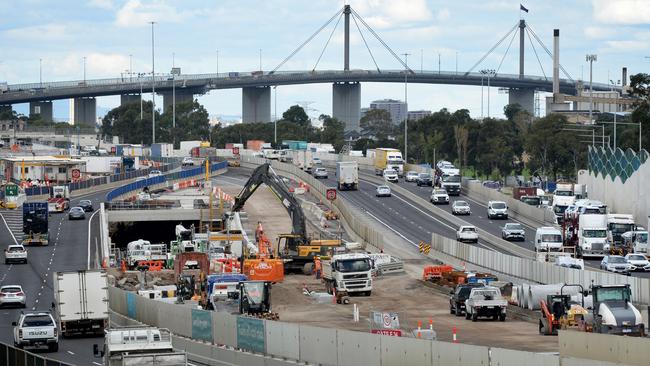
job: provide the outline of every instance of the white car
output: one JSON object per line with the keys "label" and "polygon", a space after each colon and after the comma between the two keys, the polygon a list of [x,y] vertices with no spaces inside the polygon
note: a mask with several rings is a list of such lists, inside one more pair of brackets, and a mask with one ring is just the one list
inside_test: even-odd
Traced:
{"label": "white car", "polygon": [[162,176],[162,172],[159,170],[151,170],[148,175],[149,178],[160,176]]}
{"label": "white car", "polygon": [[507,240],[518,240],[525,241],[525,232],[524,228],[521,224],[517,223],[506,223],[502,228],[502,239]]}
{"label": "white car", "polygon": [[195,166],[193,158],[189,157],[184,157],[182,161],[182,166]]}
{"label": "white car", "polygon": [[322,165],[322,162],[320,158],[316,157],[315,156],[312,160],[313,164],[316,165]]}
{"label": "white car", "polygon": [[59,339],[57,326],[55,320],[49,312],[37,312],[33,313],[21,314],[18,322],[12,322],[14,339],[14,345],[19,348],[27,346],[47,346],[50,352],[57,352],[59,348],[58,343]]}
{"label": "white car", "polygon": [[508,208],[506,203],[502,201],[488,201],[487,213],[488,219],[499,218],[508,219]]}
{"label": "white car", "polygon": [[469,203],[465,201],[459,200],[453,202],[452,206],[451,211],[453,215],[470,215],[471,213],[471,209]]}
{"label": "white car", "polygon": [[418,176],[418,172],[414,171],[408,171],[405,177],[405,181],[408,182],[414,182],[417,180]]}
{"label": "white car", "polygon": [[434,204],[449,204],[449,196],[446,190],[442,189],[434,189],[432,192],[430,199],[430,202]]}
{"label": "white car", "polygon": [[326,169],[325,168],[317,167],[319,168],[315,168],[313,172],[313,175],[315,179],[320,179],[318,178],[327,179],[328,177],[328,173]]}
{"label": "white car", "polygon": [[628,262],[628,261],[625,257],[616,255],[606,255],[602,260],[600,266],[602,270],[630,275],[630,273],[632,270],[632,264]]}
{"label": "white car", "polygon": [[26,296],[21,286],[19,285],[6,285],[1,287],[0,288],[0,306],[12,306],[10,305],[18,306],[24,308],[26,305]]}
{"label": "white car", "polygon": [[460,226],[456,234],[456,237],[457,241],[462,242],[470,242],[477,243],[479,238],[479,236],[476,227],[469,225],[465,226]]}
{"label": "white car", "polygon": [[398,181],[398,174],[395,170],[389,169],[385,170],[384,169],[383,175],[386,181],[389,182],[397,183]]}
{"label": "white car", "polygon": [[650,271],[650,261],[644,255],[640,254],[634,254],[630,253],[625,256],[625,258],[632,266],[632,271]]}
{"label": "white car", "polygon": [[5,264],[14,263],[19,262],[17,263],[22,263],[27,264],[27,251],[23,245],[9,245],[5,251]]}
{"label": "white car", "polygon": [[376,196],[379,197],[391,197],[391,191],[390,187],[383,185],[376,187]]}

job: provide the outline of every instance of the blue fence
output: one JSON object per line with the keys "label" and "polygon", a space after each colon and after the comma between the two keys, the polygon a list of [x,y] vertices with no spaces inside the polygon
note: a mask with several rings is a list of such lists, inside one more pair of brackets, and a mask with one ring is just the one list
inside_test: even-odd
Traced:
{"label": "blue fence", "polygon": [[[184,170],[142,180],[130,183],[110,191],[106,196],[106,200],[110,202],[117,197],[129,192],[140,191],[145,187],[170,181],[189,178],[197,176],[201,176],[205,175],[205,166],[202,166]],[[223,169],[227,167],[227,162],[219,162],[210,164],[210,172],[214,172]]]}

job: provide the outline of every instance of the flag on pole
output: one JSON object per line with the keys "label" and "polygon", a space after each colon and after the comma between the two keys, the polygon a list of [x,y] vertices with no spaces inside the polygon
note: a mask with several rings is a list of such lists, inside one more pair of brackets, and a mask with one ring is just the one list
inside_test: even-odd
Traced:
{"label": "flag on pole", "polygon": [[520,10],[526,12],[527,14],[529,10],[521,4],[520,5]]}

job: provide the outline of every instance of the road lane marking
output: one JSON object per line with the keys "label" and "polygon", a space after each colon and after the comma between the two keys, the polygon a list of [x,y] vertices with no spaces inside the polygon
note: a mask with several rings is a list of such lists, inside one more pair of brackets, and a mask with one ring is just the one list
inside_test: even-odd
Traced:
{"label": "road lane marking", "polygon": [[399,236],[416,247],[419,245],[407,238],[402,234],[375,216],[368,211],[364,209],[369,216],[370,216],[380,223],[385,226]]}
{"label": "road lane marking", "polygon": [[71,354],[69,355],[74,355],[75,353],[71,351],[68,350],[67,353]]}
{"label": "road lane marking", "polygon": [[7,229],[10,233],[15,243],[15,244],[19,244],[15,236],[9,226],[6,220],[5,219],[4,215],[0,214],[0,216],[2,219]]}

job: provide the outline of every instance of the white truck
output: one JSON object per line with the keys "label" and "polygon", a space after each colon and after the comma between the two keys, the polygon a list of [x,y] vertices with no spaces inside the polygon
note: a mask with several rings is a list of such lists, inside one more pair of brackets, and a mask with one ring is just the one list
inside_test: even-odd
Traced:
{"label": "white truck", "polygon": [[306,172],[311,173],[314,164],[313,161],[313,153],[309,150],[293,150],[291,156],[292,154],[292,160],[294,165],[295,165],[302,170]]}
{"label": "white truck", "polygon": [[340,161],[336,163],[336,174],[337,186],[338,190],[358,190],[359,181],[358,168],[358,163],[355,161]]}
{"label": "white truck", "polygon": [[601,257],[607,254],[609,250],[609,245],[607,237],[607,215],[601,214],[581,214],[579,217],[578,236],[579,256],[599,256]]}
{"label": "white truck", "polygon": [[558,223],[561,223],[562,218],[567,207],[575,203],[576,199],[574,189],[574,185],[571,183],[558,183],[555,191],[553,197],[553,202],[552,207],[553,211],[556,216]]}
{"label": "white truck", "polygon": [[[461,177],[459,173],[455,172],[445,172],[440,177],[440,183],[441,187],[447,191],[449,195],[457,195],[457,196],[461,194]],[[455,169],[456,171],[459,169]]]}
{"label": "white truck", "polygon": [[372,289],[372,266],[371,259],[367,254],[359,253],[348,253],[344,254],[336,254],[327,259],[322,260],[322,278],[325,283],[328,294],[344,292],[349,294],[360,293],[370,297]]}
{"label": "white truck", "polygon": [[644,230],[635,230],[633,231],[629,231],[623,234],[622,233],[623,246],[627,248],[631,248],[634,253],[640,253],[644,254],[648,253],[648,231]]}
{"label": "white truck", "polygon": [[32,313],[22,313],[17,321],[12,323],[13,328],[14,346],[21,348],[28,347],[47,346],[49,352],[57,352],[59,347],[59,339],[57,327],[55,320],[49,312],[36,312]]}
{"label": "white truck", "polygon": [[102,348],[97,344],[93,344],[93,353],[96,358],[103,358],[103,363],[105,366],[158,365],[171,365],[178,366],[187,365],[187,356],[185,352],[176,352],[173,348],[171,333],[169,329],[139,326],[111,329],[106,332],[104,344]]}
{"label": "white truck", "polygon": [[634,216],[630,214],[607,214],[607,228],[608,240],[610,244],[618,247],[623,245],[623,240],[622,235],[628,231],[632,231],[636,229],[636,225],[634,220]]}
{"label": "white truck", "polygon": [[108,327],[109,319],[107,274],[101,270],[80,270],[67,272],[56,272],[54,278],[54,289],[55,305],[60,330],[63,336],[69,336],[75,334],[87,334],[102,335]]}
{"label": "white truck", "polygon": [[465,302],[466,314],[466,319],[472,319],[472,321],[477,321],[479,317],[490,317],[495,320],[506,321],[506,315],[507,301],[502,298],[499,288],[490,286],[486,286],[482,287],[473,288],[470,293],[468,298]]}

